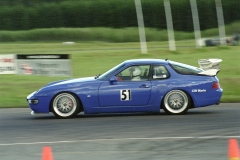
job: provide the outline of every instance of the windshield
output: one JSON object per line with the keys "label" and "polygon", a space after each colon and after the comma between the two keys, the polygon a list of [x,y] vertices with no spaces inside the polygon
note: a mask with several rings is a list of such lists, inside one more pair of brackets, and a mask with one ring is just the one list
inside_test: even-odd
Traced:
{"label": "windshield", "polygon": [[122,63],[109,70],[103,74],[98,77],[98,78],[96,79],[103,80],[108,77],[121,68],[126,64]]}

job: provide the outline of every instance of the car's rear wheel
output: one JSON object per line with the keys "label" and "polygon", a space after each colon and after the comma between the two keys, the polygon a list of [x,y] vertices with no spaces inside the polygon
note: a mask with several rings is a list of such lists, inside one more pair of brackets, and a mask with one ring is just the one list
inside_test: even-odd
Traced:
{"label": "car's rear wheel", "polygon": [[74,95],[70,93],[64,92],[65,93],[61,93],[54,97],[53,101],[52,102],[52,111],[56,117],[63,118],[69,118],[74,116],[79,113],[79,109],[80,107],[78,98]]}
{"label": "car's rear wheel", "polygon": [[168,114],[181,114],[186,113],[189,107],[189,100],[188,95],[184,92],[180,90],[172,90],[165,95],[164,100],[164,111]]}

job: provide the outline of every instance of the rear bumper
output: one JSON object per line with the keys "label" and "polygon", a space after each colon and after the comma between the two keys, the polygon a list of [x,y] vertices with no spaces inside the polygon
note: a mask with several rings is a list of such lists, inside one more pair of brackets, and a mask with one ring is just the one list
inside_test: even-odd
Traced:
{"label": "rear bumper", "polygon": [[204,96],[195,100],[195,107],[202,107],[212,105],[216,105],[220,104],[220,100],[222,96],[223,90],[224,89],[220,88],[216,90],[214,90],[208,94],[207,94]]}

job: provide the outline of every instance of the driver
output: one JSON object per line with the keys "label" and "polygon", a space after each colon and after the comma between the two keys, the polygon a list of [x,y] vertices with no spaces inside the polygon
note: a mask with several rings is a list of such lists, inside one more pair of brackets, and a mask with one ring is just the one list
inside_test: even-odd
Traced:
{"label": "driver", "polygon": [[132,79],[130,80],[135,81],[141,80],[140,76],[142,72],[141,68],[138,66],[133,66],[135,67],[131,67],[129,70],[130,74],[130,76]]}

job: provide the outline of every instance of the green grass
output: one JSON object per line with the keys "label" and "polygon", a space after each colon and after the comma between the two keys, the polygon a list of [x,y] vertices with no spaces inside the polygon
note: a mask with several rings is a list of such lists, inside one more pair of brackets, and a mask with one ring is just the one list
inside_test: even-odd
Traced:
{"label": "green grass", "polygon": [[[148,54],[140,54],[140,44],[135,42],[127,43],[117,43],[95,42],[76,43],[73,45],[64,45],[61,43],[1,43],[0,46],[1,49],[0,54],[34,54],[38,53],[45,54],[70,54],[71,56],[73,75],[72,77],[53,77],[43,76],[21,75],[0,75],[0,107],[27,107],[26,98],[27,95],[48,83],[56,80],[77,77],[93,76],[106,71],[121,62],[128,59],[143,58],[159,58],[163,59],[167,58],[172,60],[181,62],[196,66],[198,66],[197,60],[201,58],[220,58],[224,61],[220,64],[221,70],[218,75],[221,85],[224,90],[221,102],[240,102],[240,66],[239,62],[240,56],[239,49],[240,51],[240,46],[212,47],[207,47],[200,49],[196,49],[194,46],[194,40],[187,41],[178,41],[177,43],[177,51],[173,52],[169,51],[168,46],[168,42],[147,42],[148,50]],[[179,46],[193,46],[191,47],[178,47]]]}

